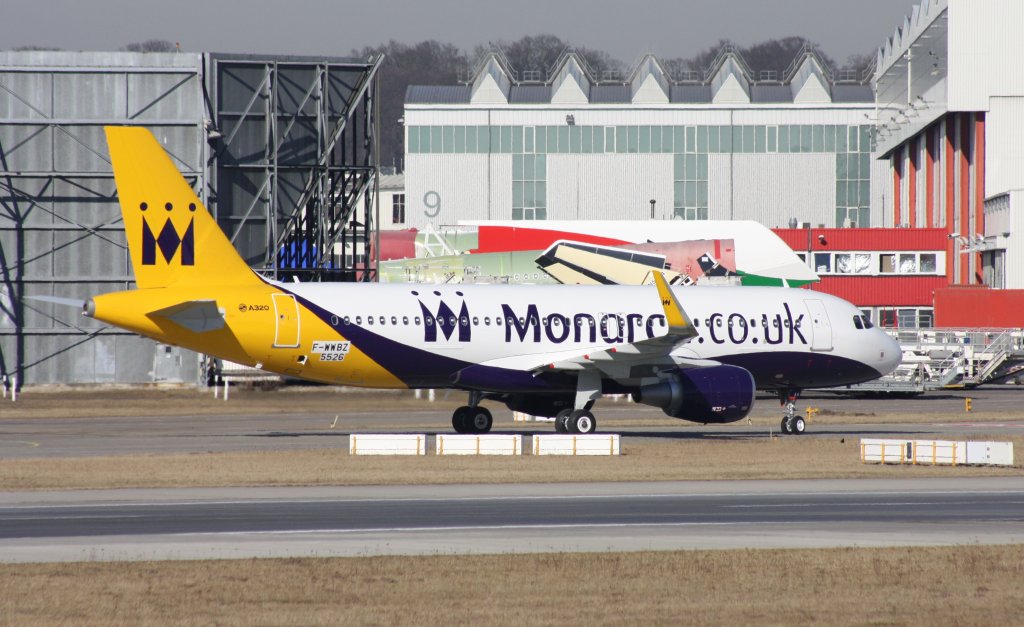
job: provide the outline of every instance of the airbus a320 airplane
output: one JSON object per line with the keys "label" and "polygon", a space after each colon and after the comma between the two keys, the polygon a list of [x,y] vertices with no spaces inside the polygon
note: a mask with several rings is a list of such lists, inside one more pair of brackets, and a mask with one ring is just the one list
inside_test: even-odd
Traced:
{"label": "airbus a320 airplane", "polygon": [[597,425],[590,407],[603,394],[631,393],[637,401],[662,408],[667,415],[700,423],[733,422],[750,413],[756,388],[774,391],[786,406],[781,428],[788,433],[802,433],[806,426],[793,407],[799,390],[864,382],[893,371],[901,359],[900,345],[869,322],[853,305],[829,295],[797,289],[744,287],[669,287],[661,273],[652,273],[653,286],[449,286],[301,283],[284,284],[261,277],[243,261],[149,130],[143,128],[107,127],[107,135],[137,289],[95,296],[85,304],[85,315],[159,341],[281,374],[325,383],[382,388],[446,388],[468,391],[469,403],[453,412],[452,424],[457,432],[489,432],[493,417],[480,401],[500,401],[513,410],[555,418],[558,432],[591,433]]}

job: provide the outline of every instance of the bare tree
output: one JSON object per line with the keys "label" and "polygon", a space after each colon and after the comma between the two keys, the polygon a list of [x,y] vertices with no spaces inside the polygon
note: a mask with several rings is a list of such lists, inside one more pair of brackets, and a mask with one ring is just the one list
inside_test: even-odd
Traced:
{"label": "bare tree", "polygon": [[548,34],[533,36],[527,36],[512,42],[500,40],[487,46],[478,45],[474,49],[472,57],[475,65],[489,52],[494,48],[499,48],[505,55],[521,80],[524,76],[523,71],[536,71],[543,80],[550,79],[549,73],[555,69],[554,65],[565,51],[572,50],[581,56],[598,78],[607,70],[621,71],[623,64],[603,51],[582,47],[576,47],[556,36]]}
{"label": "bare tree", "polygon": [[873,51],[871,53],[859,54],[855,53],[848,56],[843,68],[856,71],[859,77],[876,63],[876,55]]}
{"label": "bare tree", "polygon": [[410,45],[392,40],[385,44],[353,51],[354,56],[365,58],[383,53],[385,57],[378,79],[380,113],[381,143],[380,165],[394,165],[400,169],[404,155],[404,127],[398,122],[403,115],[405,96],[408,85],[455,85],[461,75],[465,75],[468,67],[466,55],[455,46],[430,40]]}
{"label": "bare tree", "polygon": [[[736,46],[744,60],[755,73],[755,80],[760,70],[775,71],[781,77],[806,44],[814,49],[829,68],[835,68],[835,62],[819,48],[817,44],[806,38],[797,36],[768,40],[745,47]],[[664,62],[666,66],[679,70],[693,70],[704,72],[709,68],[723,47],[732,44],[728,39],[721,39],[718,43],[687,59],[671,59]]]}
{"label": "bare tree", "polygon": [[180,51],[180,44],[165,40],[152,39],[141,42],[136,42],[130,43],[122,48],[123,51],[132,52],[173,52]]}

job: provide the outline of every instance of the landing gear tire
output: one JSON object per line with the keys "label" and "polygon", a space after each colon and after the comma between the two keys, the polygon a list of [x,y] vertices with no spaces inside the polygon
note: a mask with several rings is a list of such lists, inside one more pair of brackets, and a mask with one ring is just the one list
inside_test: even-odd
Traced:
{"label": "landing gear tire", "polygon": [[584,410],[575,410],[569,415],[568,424],[570,433],[588,434],[593,433],[596,429],[596,420],[591,412]]}
{"label": "landing gear tire", "polygon": [[790,434],[793,432],[790,417],[786,416],[782,418],[781,425],[781,430],[783,434]]}
{"label": "landing gear tire", "polygon": [[452,418],[452,425],[456,433],[467,433],[470,426],[469,421],[469,413],[473,409],[467,406],[457,408],[453,413]]}
{"label": "landing gear tire", "polygon": [[466,411],[468,432],[482,434],[490,431],[493,424],[493,418],[489,410],[483,407],[467,408],[470,411]]}
{"label": "landing gear tire", "polygon": [[569,420],[572,413],[571,409],[565,409],[558,413],[555,418],[555,429],[557,433],[569,433]]}
{"label": "landing gear tire", "polygon": [[802,417],[796,416],[791,421],[791,433],[795,435],[799,435],[804,433],[806,429],[806,425],[805,421]]}
{"label": "landing gear tire", "polygon": [[458,433],[486,433],[491,430],[493,423],[493,418],[489,410],[483,407],[462,406],[455,410],[452,417],[452,423],[454,430]]}

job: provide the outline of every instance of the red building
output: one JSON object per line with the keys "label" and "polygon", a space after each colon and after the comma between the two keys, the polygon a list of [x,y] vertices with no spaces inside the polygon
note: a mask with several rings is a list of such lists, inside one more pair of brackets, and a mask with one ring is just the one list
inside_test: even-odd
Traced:
{"label": "red building", "polygon": [[935,292],[954,283],[953,266],[950,262],[952,247],[946,228],[796,228],[792,229],[772,229],[821,277],[821,281],[811,285],[809,289],[826,292],[849,301],[863,310],[880,326],[910,328],[936,326]]}

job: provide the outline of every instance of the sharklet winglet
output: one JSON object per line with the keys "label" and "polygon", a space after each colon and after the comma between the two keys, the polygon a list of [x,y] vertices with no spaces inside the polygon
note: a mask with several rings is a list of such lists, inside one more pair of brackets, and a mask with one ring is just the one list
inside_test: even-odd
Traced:
{"label": "sharklet winglet", "polygon": [[697,335],[691,320],[685,312],[664,277],[663,273],[656,271],[652,273],[669,330],[669,334],[689,338]]}

